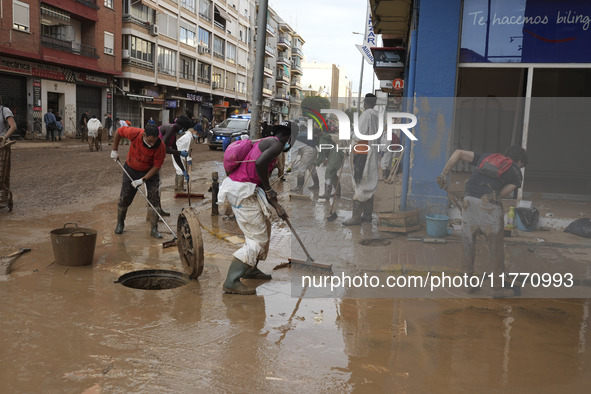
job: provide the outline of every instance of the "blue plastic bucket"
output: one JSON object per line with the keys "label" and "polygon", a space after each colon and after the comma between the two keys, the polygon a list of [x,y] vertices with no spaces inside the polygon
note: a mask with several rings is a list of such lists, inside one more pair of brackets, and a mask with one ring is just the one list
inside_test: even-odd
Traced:
{"label": "blue plastic bucket", "polygon": [[444,237],[447,233],[447,229],[449,218],[448,216],[438,214],[426,215],[426,230],[427,234],[431,237]]}

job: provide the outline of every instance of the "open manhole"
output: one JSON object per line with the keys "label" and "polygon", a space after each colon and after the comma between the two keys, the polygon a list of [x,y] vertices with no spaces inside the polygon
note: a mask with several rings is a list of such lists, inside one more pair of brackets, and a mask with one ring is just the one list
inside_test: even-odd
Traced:
{"label": "open manhole", "polygon": [[119,283],[124,286],[136,289],[151,290],[162,290],[178,288],[189,283],[190,279],[188,275],[179,272],[167,270],[142,270],[127,273],[121,276],[115,283]]}
{"label": "open manhole", "polygon": [[371,238],[367,238],[360,241],[360,244],[366,246],[387,246],[391,244],[391,241],[387,240],[388,239]]}

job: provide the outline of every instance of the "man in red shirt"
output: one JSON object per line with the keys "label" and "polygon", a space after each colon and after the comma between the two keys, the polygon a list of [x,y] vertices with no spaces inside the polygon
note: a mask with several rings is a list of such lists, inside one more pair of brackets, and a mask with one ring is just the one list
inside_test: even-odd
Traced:
{"label": "man in red shirt", "polygon": [[[124,227],[124,222],[128,208],[131,204],[136,194],[138,187],[145,183],[147,188],[147,198],[154,207],[160,207],[159,184],[159,171],[165,159],[166,151],[164,144],[160,138],[157,126],[148,124],[144,129],[132,127],[121,127],[115,132],[111,155],[112,160],[119,160],[118,146],[122,138],[126,138],[131,141],[129,150],[124,167],[134,181],[131,181],[127,175],[123,175],[121,191],[119,199],[117,225],[114,234],[122,234]],[[151,212],[151,237],[162,238],[157,228],[159,217],[155,212]]]}

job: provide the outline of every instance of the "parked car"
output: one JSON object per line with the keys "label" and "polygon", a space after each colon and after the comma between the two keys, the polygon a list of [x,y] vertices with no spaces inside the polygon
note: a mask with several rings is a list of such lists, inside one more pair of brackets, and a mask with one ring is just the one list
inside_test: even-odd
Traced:
{"label": "parked car", "polygon": [[209,131],[209,142],[208,140],[209,149],[214,150],[218,148],[225,148],[231,142],[238,139],[249,138],[250,119],[250,115],[234,115],[231,117],[226,119],[221,123]]}

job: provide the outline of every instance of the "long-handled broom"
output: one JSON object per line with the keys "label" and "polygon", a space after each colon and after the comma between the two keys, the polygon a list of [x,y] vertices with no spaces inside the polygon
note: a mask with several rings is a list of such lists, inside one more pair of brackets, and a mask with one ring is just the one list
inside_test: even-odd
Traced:
{"label": "long-handled broom", "polygon": [[[166,226],[171,232],[174,238],[171,240],[162,243],[163,248],[167,248],[171,247],[176,246],[177,237],[175,233],[158,211],[149,200],[142,190],[138,187],[137,189],[140,193],[145,199],[153,210],[159,217]],[[133,179],[121,163],[118,158],[116,161],[127,176],[133,183]]]}
{"label": "long-handled broom", "polygon": [[332,265],[328,265],[324,264],[316,263],[309,253],[288,218],[285,221],[291,230],[296,239],[303,250],[307,256],[307,260],[305,262],[300,260],[293,259],[289,259],[289,263],[292,267],[297,266],[308,270],[317,271],[324,273],[328,273],[332,274]]}

